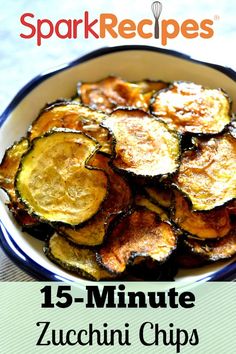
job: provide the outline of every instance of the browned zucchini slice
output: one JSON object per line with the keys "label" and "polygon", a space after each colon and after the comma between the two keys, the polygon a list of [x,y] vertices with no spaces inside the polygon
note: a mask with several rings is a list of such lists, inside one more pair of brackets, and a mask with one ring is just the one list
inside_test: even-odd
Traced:
{"label": "browned zucchini slice", "polygon": [[128,82],[118,77],[111,76],[94,83],[84,83],[80,82],[78,85],[78,93],[83,103],[95,109],[98,109],[107,113],[111,113],[117,106],[141,108],[143,110],[148,111],[151,98],[154,92],[166,88],[169,84],[163,81],[144,80],[139,82]]}
{"label": "browned zucchini slice", "polygon": [[[22,226],[23,230],[28,232],[32,234],[30,231],[36,228],[39,230],[41,226],[41,224],[36,218],[29,214],[24,206],[17,197],[15,190],[14,183],[16,174],[19,167],[22,156],[27,151],[29,147],[29,143],[27,139],[23,138],[19,142],[15,143],[12,147],[7,150],[0,166],[0,188],[6,191],[10,199],[10,203],[8,203],[8,207],[11,212],[18,223]],[[50,226],[46,227],[43,224],[43,229],[44,233],[43,237],[46,237],[48,232],[46,234],[45,229],[49,230]]]}
{"label": "browned zucchini slice", "polygon": [[39,224],[39,222],[36,218],[29,214],[23,204],[19,203],[21,202],[17,200],[16,202],[10,202],[8,205],[9,210],[11,211],[16,220],[21,226],[26,227],[30,227],[36,225],[34,224]]}
{"label": "browned zucchini slice", "polygon": [[143,196],[144,195],[138,194],[135,198],[135,205],[140,206],[146,207],[147,209],[152,211],[156,213],[160,216],[161,220],[165,221],[169,220],[167,213],[160,207],[158,205],[154,204],[148,199]]}
{"label": "browned zucchini slice", "polygon": [[172,227],[169,223],[163,222],[156,213],[141,207],[140,208],[136,207],[136,209],[132,210],[118,218],[116,226],[112,230],[106,242],[103,244],[98,252],[98,260],[106,269],[112,273],[123,273],[128,264],[137,257],[141,256],[145,257],[149,257],[160,262],[165,261],[176,247],[176,236]]}
{"label": "browned zucchini slice", "polygon": [[86,221],[98,212],[107,194],[108,182],[108,178],[104,171],[94,169],[85,167],[86,162],[93,153],[95,153],[99,146],[93,139],[80,132],[65,130],[58,130],[34,140],[31,149],[23,156],[16,179],[16,188],[19,194],[21,200],[26,206],[30,212],[42,221],[49,222],[60,222],[71,225],[77,225]]}
{"label": "browned zucchini slice", "polygon": [[17,202],[16,201],[17,199],[14,186],[15,176],[19,167],[22,155],[27,151],[29,147],[29,143],[27,139],[24,138],[20,140],[20,141],[16,143],[6,151],[4,156],[0,165],[0,188],[1,188],[6,191],[11,201]]}
{"label": "browned zucchini slice", "polygon": [[157,184],[154,186],[147,186],[146,185],[145,190],[149,198],[155,203],[165,208],[170,208],[172,203],[173,195],[172,191],[170,188],[159,185],[161,184]]}
{"label": "browned zucchini slice", "polygon": [[33,225],[39,221],[28,214],[24,207],[19,201],[16,194],[14,186],[15,177],[20,164],[21,158],[26,151],[27,151],[29,147],[29,143],[27,139],[23,138],[18,142],[16,143],[6,151],[0,166],[0,186],[8,195],[10,199],[10,203],[8,205],[9,209],[13,214],[18,223],[23,226],[28,225]]}
{"label": "browned zucchini slice", "polygon": [[96,259],[95,251],[91,249],[85,248],[79,248],[78,246],[72,245],[66,240],[61,236],[55,233],[49,240],[48,245],[44,249],[45,253],[49,259],[60,266],[66,270],[75,272],[79,275],[88,279],[95,280],[107,279],[111,278],[111,274],[99,266]]}
{"label": "browned zucchini slice", "polygon": [[17,200],[16,202],[11,202],[7,205],[10,211],[16,220],[17,222],[21,227],[23,232],[26,232],[31,235],[41,240],[45,240],[48,236],[52,234],[54,230],[50,224],[46,223],[39,222],[39,220],[28,213],[24,205]]}
{"label": "browned zucchini slice", "polygon": [[187,151],[182,155],[182,159],[178,173],[174,180],[180,190],[184,192],[190,199],[194,210],[210,210],[218,206],[222,206],[223,204],[236,197],[236,139],[229,134],[225,134],[220,136],[209,139],[195,139],[195,144],[197,141],[198,147],[194,150]]}
{"label": "browned zucchini slice", "polygon": [[114,151],[115,155],[113,162],[113,166],[120,170],[130,173],[137,176],[142,176],[151,177],[173,173],[177,170],[179,164],[180,148],[180,140],[178,135],[174,132],[169,130],[165,123],[146,113],[140,110],[135,109],[131,110],[125,109],[118,109],[112,113],[109,117],[102,122],[102,125],[110,130],[114,137],[115,143]]}
{"label": "browned zucchini slice", "polygon": [[110,158],[106,157],[101,153],[96,153],[88,162],[88,166],[99,168],[105,171],[109,177],[110,185],[109,194],[107,200],[104,202],[103,211],[106,209],[109,214],[113,214],[118,213],[127,209],[131,205],[132,201],[132,192],[129,184],[127,180],[123,177],[118,174],[111,168],[110,163]]}
{"label": "browned zucchini slice", "polygon": [[230,102],[228,97],[221,89],[208,89],[194,83],[184,82],[174,82],[172,86],[165,90],[161,91],[154,95],[151,105],[151,113],[166,121],[170,127],[182,133],[187,132],[192,133],[215,134],[221,132],[231,119],[230,114]]}
{"label": "browned zucchini slice", "polygon": [[81,245],[94,246],[102,243],[106,234],[107,228],[110,222],[116,214],[127,209],[131,205],[132,199],[132,194],[129,185],[126,180],[112,170],[108,163],[110,159],[102,154],[98,153],[88,162],[90,166],[100,168],[106,171],[109,178],[109,194],[103,205],[103,208],[90,220],[83,226],[77,228],[61,227],[57,230],[66,236],[71,242]]}
{"label": "browned zucchini slice", "polygon": [[206,241],[199,240],[189,237],[186,239],[185,243],[188,248],[193,255],[199,256],[202,260],[211,261],[216,261],[226,259],[231,257],[236,254],[236,229],[234,226],[229,234],[220,239],[212,240],[204,240]]}
{"label": "browned zucchini slice", "polygon": [[93,108],[109,113],[113,111],[116,107],[120,106],[125,107],[129,106],[143,109],[148,111],[148,105],[142,92],[141,86],[135,83],[127,82],[118,77],[110,76],[98,82],[90,83],[84,83],[80,82],[78,85],[78,93],[83,103]]}
{"label": "browned zucchini slice", "polygon": [[172,213],[172,220],[183,230],[193,235],[203,239],[210,238],[218,238],[223,237],[227,235],[231,228],[231,224],[229,214],[227,208],[225,207],[218,208],[211,211],[204,212],[200,212],[192,211],[187,198],[177,191],[175,191],[174,206]]}
{"label": "browned zucchini slice", "polygon": [[111,154],[111,140],[107,131],[99,125],[106,115],[100,112],[95,111],[89,108],[74,102],[60,102],[51,105],[45,109],[33,123],[29,130],[29,139],[32,140],[37,137],[40,136],[54,128],[65,128],[82,131],[86,133],[94,138],[100,143],[102,151]]}
{"label": "browned zucchini slice", "polygon": [[69,227],[64,227],[64,226],[57,228],[58,233],[63,236],[74,244],[79,245],[91,247],[92,246],[100,245],[103,241],[106,234],[107,228],[111,220],[110,215],[107,215],[100,210],[97,215],[86,223],[84,226],[75,228]]}

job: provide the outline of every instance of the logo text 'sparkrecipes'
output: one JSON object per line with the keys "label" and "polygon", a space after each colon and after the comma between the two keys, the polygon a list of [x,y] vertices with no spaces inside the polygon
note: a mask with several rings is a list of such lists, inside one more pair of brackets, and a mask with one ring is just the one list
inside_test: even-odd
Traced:
{"label": "logo text 'sparkrecipes'", "polygon": [[42,45],[42,41],[51,38],[53,35],[61,39],[79,39],[83,38],[87,39],[92,38],[98,39],[113,38],[121,38],[128,39],[138,37],[145,39],[155,39],[160,42],[163,46],[167,45],[168,41],[179,36],[189,39],[193,39],[198,37],[206,39],[211,38],[214,34],[213,26],[214,21],[208,18],[198,21],[191,18],[186,19],[181,23],[175,19],[171,18],[161,18],[162,10],[162,2],[156,1],[151,4],[152,17],[143,19],[137,22],[137,21],[127,18],[119,20],[115,13],[101,13],[97,18],[93,18],[88,11],[84,11],[83,16],[77,19],[60,19],[55,22],[47,18],[39,19],[32,13],[25,13],[19,18],[24,30],[20,35],[21,38],[28,39],[35,37],[38,46]]}

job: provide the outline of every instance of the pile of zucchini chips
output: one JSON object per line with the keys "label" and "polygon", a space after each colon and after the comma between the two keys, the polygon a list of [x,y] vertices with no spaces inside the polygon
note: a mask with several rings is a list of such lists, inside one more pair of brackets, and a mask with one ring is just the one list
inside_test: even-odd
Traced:
{"label": "pile of zucchini chips", "polygon": [[79,82],[77,96],[69,100],[59,100],[43,108],[29,129],[27,135],[7,150],[0,166],[0,186],[9,196],[8,207],[24,231],[45,241],[43,249],[49,259],[63,268],[85,278],[95,280],[107,279],[138,280],[173,280],[179,267],[192,268],[211,262],[231,258],[236,252],[236,126],[231,110],[231,102],[226,93],[220,89],[209,89],[194,83],[177,81],[170,83],[159,81],[144,80],[140,82],[128,82],[118,77],[110,76],[100,81],[92,83]]}

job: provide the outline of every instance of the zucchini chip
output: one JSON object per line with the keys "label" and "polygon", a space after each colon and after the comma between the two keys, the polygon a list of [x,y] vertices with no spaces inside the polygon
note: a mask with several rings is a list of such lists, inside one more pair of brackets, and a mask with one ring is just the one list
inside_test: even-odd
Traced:
{"label": "zucchini chip", "polygon": [[4,156],[0,165],[0,188],[1,188],[7,193],[9,197],[12,202],[16,202],[17,199],[14,186],[15,177],[20,164],[21,158],[26,151],[27,151],[29,147],[29,143],[27,139],[23,137],[20,141],[16,143],[6,151]]}
{"label": "zucchini chip", "polygon": [[154,260],[161,262],[165,261],[176,247],[176,236],[172,227],[169,223],[161,221],[160,217],[156,213],[146,209],[147,208],[136,207],[136,208],[118,217],[117,223],[115,227],[113,227],[109,236],[98,252],[97,259],[109,272],[118,274],[124,272],[127,265],[133,261],[137,257],[149,257]]}
{"label": "zucchini chip", "polygon": [[149,199],[145,198],[143,195],[139,194],[135,196],[135,205],[140,206],[146,207],[147,209],[156,213],[160,216],[161,220],[166,221],[170,220],[169,219],[167,214],[162,208],[157,205],[152,203]]}
{"label": "zucchini chip", "polygon": [[154,185],[156,186],[147,186],[145,187],[145,191],[150,199],[151,200],[155,203],[165,208],[170,208],[171,206],[173,197],[173,193],[171,189],[166,187],[159,184]]}
{"label": "zucchini chip", "polygon": [[218,208],[214,210],[205,212],[200,212],[192,211],[187,198],[177,191],[173,194],[175,195],[174,202],[174,206],[172,212],[172,220],[183,230],[189,233],[194,236],[205,239],[210,238],[220,238],[226,236],[229,232],[231,228],[231,224],[229,214],[227,208],[225,207]]}
{"label": "zucchini chip", "polygon": [[189,237],[185,240],[185,244],[188,249],[192,255],[195,255],[206,261],[217,261],[229,258],[236,254],[236,231],[235,226],[229,233],[229,234],[224,237],[220,239],[212,240],[204,240],[206,241],[199,240]]}
{"label": "zucchini chip", "polygon": [[109,193],[106,200],[104,201],[103,208],[90,220],[83,226],[78,228],[62,227],[58,228],[57,231],[75,244],[91,246],[100,245],[103,241],[109,224],[116,214],[127,209],[131,205],[132,197],[131,189],[125,179],[113,171],[109,164],[110,159],[102,154],[97,152],[88,163],[90,166],[103,169],[107,174],[109,178]]}
{"label": "zucchini chip", "polygon": [[229,134],[225,134],[220,136],[209,139],[195,139],[195,143],[197,143],[197,148],[183,153],[179,170],[174,180],[178,188],[188,196],[192,203],[192,208],[195,210],[210,210],[218,206],[220,206],[236,197],[236,139]]}
{"label": "zucchini chip", "polygon": [[109,117],[102,122],[103,126],[110,130],[114,137],[114,153],[113,166],[118,169],[136,176],[148,177],[152,177],[164,175],[172,173],[176,171],[179,165],[180,149],[180,140],[178,135],[174,132],[169,130],[166,124],[145,112],[135,109],[118,109],[112,113]]}
{"label": "zucchini chip", "polygon": [[10,202],[8,205],[8,207],[11,212],[16,220],[21,226],[26,227],[30,227],[36,225],[34,224],[39,224],[39,221],[28,213],[20,202],[16,201],[17,202]]}
{"label": "zucchini chip", "polygon": [[[29,143],[27,139],[23,138],[7,150],[3,158],[2,162],[0,166],[0,186],[8,195],[10,199],[8,206],[9,209],[18,223],[22,226],[23,231],[27,231],[28,233],[32,234],[31,230],[40,229],[41,225],[37,219],[28,213],[25,207],[19,200],[16,194],[14,185],[15,177],[19,167],[22,156],[25,154],[29,147]],[[48,231],[50,227],[47,224],[46,228],[43,224],[43,237],[46,237],[48,233],[46,230]]]}
{"label": "zucchini chip", "polygon": [[128,82],[118,77],[110,76],[98,82],[88,83],[78,82],[78,95],[80,96],[83,103],[95,109],[110,113],[117,107],[133,107],[148,111],[151,97],[153,92],[164,88],[168,86],[168,84],[162,81],[157,81],[145,80],[138,82]]}
{"label": "zucchini chip", "polygon": [[10,211],[19,225],[22,227],[22,231],[25,231],[32,235],[33,235],[34,230],[40,231],[38,230],[42,229],[42,234],[40,238],[43,239],[47,238],[48,233],[51,229],[51,225],[47,224],[41,222],[36,218],[28,213],[24,205],[18,200],[15,202],[11,202],[7,205]]}
{"label": "zucchini chip", "polygon": [[54,128],[65,128],[82,131],[87,134],[96,139],[100,143],[101,147],[101,151],[110,154],[111,152],[111,140],[107,131],[99,125],[106,116],[105,114],[93,110],[88,107],[78,104],[74,102],[59,102],[49,106],[41,112],[39,116],[33,123],[29,130],[28,134],[30,140],[40,136]]}
{"label": "zucchini chip", "polygon": [[230,102],[228,97],[221,89],[207,89],[200,85],[194,83],[184,82],[175,82],[168,89],[161,91],[154,95],[151,101],[151,113],[167,122],[170,127],[182,133],[188,132],[191,133],[216,134],[222,131],[224,128],[231,120],[230,113]]}
{"label": "zucchini chip", "polygon": [[104,171],[86,168],[85,164],[92,154],[95,153],[99,146],[96,141],[81,132],[65,130],[56,130],[49,133],[44,136],[34,140],[31,149],[23,156],[16,179],[16,189],[22,202],[26,205],[30,213],[37,217],[42,221],[49,222],[59,222],[71,225],[77,225],[86,221],[98,212],[107,194],[108,182],[108,178]]}
{"label": "zucchini chip", "polygon": [[128,106],[145,109],[147,110],[148,106],[141,92],[141,87],[134,83],[127,82],[118,77],[110,76],[102,80],[94,83],[78,83],[78,94],[81,98],[82,102],[87,105],[94,109],[97,109],[110,114],[113,110],[119,106],[127,107]]}
{"label": "zucchini chip", "polygon": [[49,239],[48,245],[44,249],[46,256],[52,261],[60,266],[66,270],[74,272],[87,279],[94,280],[108,279],[112,277],[111,274],[100,267],[96,260],[95,250],[84,248],[79,248],[78,246],[72,245],[66,240],[62,237],[56,233]]}
{"label": "zucchini chip", "polygon": [[15,202],[11,202],[7,205],[10,211],[19,225],[21,226],[23,232],[26,232],[37,239],[44,240],[49,236],[51,236],[54,231],[50,224],[46,223],[39,222],[39,220],[28,213],[24,206],[18,200]]}

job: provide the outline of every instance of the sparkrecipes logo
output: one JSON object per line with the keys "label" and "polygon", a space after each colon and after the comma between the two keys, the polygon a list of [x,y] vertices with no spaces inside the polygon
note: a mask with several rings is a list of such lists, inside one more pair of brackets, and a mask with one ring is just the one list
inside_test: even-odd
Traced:
{"label": "sparkrecipes logo", "polygon": [[97,39],[114,38],[121,38],[128,39],[138,37],[145,39],[149,39],[153,38],[159,40],[163,46],[167,45],[168,41],[179,36],[189,39],[193,39],[199,37],[205,39],[211,38],[214,34],[213,26],[214,21],[208,18],[199,21],[189,18],[180,23],[180,22],[172,18],[166,19],[161,19],[162,7],[162,2],[156,1],[151,4],[152,18],[145,18],[137,22],[137,21],[127,18],[123,19],[119,21],[117,16],[112,13],[101,13],[98,18],[92,18],[88,11],[84,11],[83,16],[77,19],[61,19],[55,22],[47,18],[39,19],[32,13],[25,13],[20,17],[20,21],[24,29],[20,36],[21,38],[28,39],[35,37],[37,45],[41,46],[43,40],[50,39],[53,35],[61,39],[77,39],[82,38],[86,39],[93,38]]}

